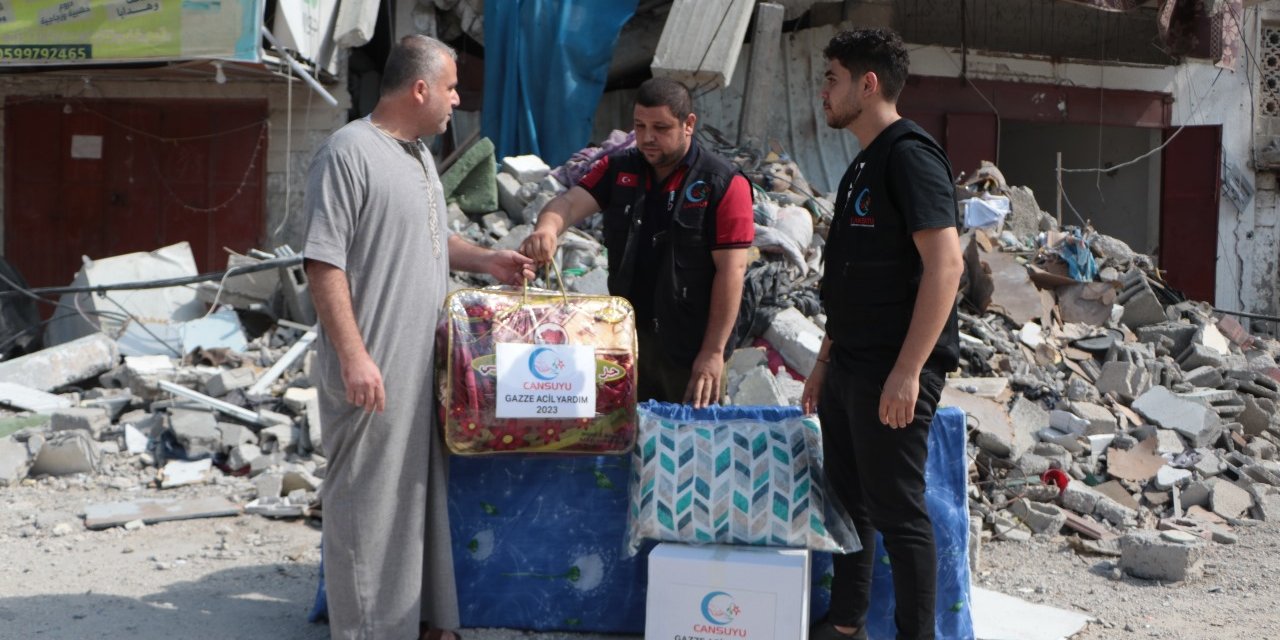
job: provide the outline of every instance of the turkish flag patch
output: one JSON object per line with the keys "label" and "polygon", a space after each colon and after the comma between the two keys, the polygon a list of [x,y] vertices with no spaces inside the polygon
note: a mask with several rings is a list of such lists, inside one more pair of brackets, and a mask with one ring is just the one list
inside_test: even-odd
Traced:
{"label": "turkish flag patch", "polygon": [[638,186],[638,175],[633,173],[619,172],[616,179],[616,186],[633,187]]}

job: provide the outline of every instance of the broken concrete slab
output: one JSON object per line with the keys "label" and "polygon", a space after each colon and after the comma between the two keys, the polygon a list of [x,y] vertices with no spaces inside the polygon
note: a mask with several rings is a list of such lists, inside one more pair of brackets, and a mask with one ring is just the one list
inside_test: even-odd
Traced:
{"label": "broken concrete slab", "polygon": [[980,259],[989,266],[995,287],[992,295],[991,309],[1001,313],[1020,326],[1041,318],[1044,313],[1039,291],[1030,279],[1025,265],[1019,262],[1015,254],[998,251],[980,253]]}
{"label": "broken concrete slab", "polygon": [[1090,423],[1086,430],[1084,435],[1096,435],[1118,432],[1119,423],[1115,415],[1110,409],[1094,403],[1082,402],[1071,403],[1071,412]]}
{"label": "broken concrete slab", "polygon": [[260,444],[265,452],[283,452],[294,449],[297,441],[297,433],[293,424],[278,424],[261,430],[259,436]]}
{"label": "broken concrete slab", "polygon": [[1109,320],[1116,295],[1115,288],[1106,283],[1093,282],[1089,283],[1076,283],[1056,288],[1057,299],[1063,322],[1070,323],[1080,323],[1096,326],[1102,326]]}
{"label": "broken concrete slab", "polygon": [[275,496],[257,498],[245,505],[245,513],[271,518],[293,518],[302,517],[306,511],[305,505],[295,504],[289,499]]}
{"label": "broken concrete slab", "polygon": [[1155,475],[1155,485],[1162,490],[1168,490],[1193,478],[1193,472],[1186,469],[1175,468],[1168,465],[1163,465]]}
{"label": "broken concrete slab", "polygon": [[224,454],[228,454],[236,447],[245,444],[255,444],[259,441],[257,434],[243,425],[225,422],[217,422],[217,428],[219,435],[218,450]]}
{"label": "broken concrete slab", "polygon": [[997,457],[1015,459],[1020,456],[1035,443],[1031,435],[1015,431],[1009,416],[1002,405],[987,399],[979,397],[944,386],[939,406],[953,406],[961,409],[975,420],[977,433],[976,440],[979,447]]}
{"label": "broken concrete slab", "polygon": [[106,503],[89,505],[85,510],[85,526],[90,529],[104,529],[122,525],[135,520],[140,520],[147,524],[178,520],[216,517],[235,516],[241,513],[240,507],[223,496],[191,499],[143,499],[125,502]]}
{"label": "broken concrete slab", "polygon": [[496,175],[499,205],[503,212],[510,216],[519,216],[528,202],[521,194],[521,184],[519,179],[503,170]]}
{"label": "broken concrete slab", "polygon": [[1198,387],[1203,387],[1216,388],[1221,386],[1224,380],[1221,370],[1217,367],[1207,365],[1199,367],[1187,372],[1183,376],[1183,380]]}
{"label": "broken concrete slab", "polygon": [[778,313],[764,333],[764,339],[780,353],[787,365],[802,375],[807,377],[815,366],[818,353],[824,337],[824,332],[820,329],[807,317],[796,308],[790,307]]}
{"label": "broken concrete slab", "polygon": [[1082,436],[1085,435],[1091,423],[1087,420],[1067,411],[1056,409],[1049,412],[1050,421],[1049,426],[1063,433],[1069,433]]}
{"label": "broken concrete slab", "polygon": [[0,382],[0,403],[19,410],[40,413],[48,413],[60,409],[72,407],[71,401],[66,398],[35,389],[27,385],[10,382]]}
{"label": "broken concrete slab", "polygon": [[1191,371],[1206,366],[1220,368],[1224,365],[1223,355],[1209,347],[1198,343],[1194,343],[1178,356],[1179,364],[1184,371]]}
{"label": "broken concrete slab", "polygon": [[1144,326],[1166,321],[1167,317],[1164,309],[1147,282],[1144,273],[1139,269],[1133,269],[1123,275],[1121,279],[1122,290],[1116,302],[1124,307],[1120,322],[1131,329],[1136,329]]}
{"label": "broken concrete slab", "polygon": [[1027,434],[1028,438],[1035,433],[1050,425],[1050,415],[1038,402],[1019,396],[1009,411],[1009,418],[1016,434]]}
{"label": "broken concrete slab", "polygon": [[1277,431],[1277,408],[1275,404],[1271,399],[1256,397],[1250,394],[1241,394],[1245,409],[1234,418],[1243,425],[1245,433],[1250,436],[1258,436],[1266,431]]}
{"label": "broken concrete slab", "polygon": [[75,407],[56,411],[50,417],[50,427],[53,432],[71,431],[75,430],[82,431],[89,435],[92,439],[97,440],[103,431],[110,426],[110,419],[106,410],[98,408]]}
{"label": "broken concrete slab", "polygon": [[1233,483],[1223,479],[1214,479],[1211,485],[1209,501],[1209,507],[1211,511],[1228,520],[1236,519],[1244,516],[1253,504],[1253,499],[1249,492]]}
{"label": "broken concrete slab", "polygon": [[98,445],[85,431],[74,430],[54,434],[43,444],[30,471],[30,475],[45,475],[58,476],[79,473],[94,473],[99,469],[100,455]]}
{"label": "broken concrete slab", "polygon": [[1125,402],[1130,403],[1152,386],[1150,375],[1145,368],[1133,363],[1117,361],[1112,361],[1103,365],[1102,372],[1095,385],[1099,392],[1103,394],[1112,393]]}
{"label": "broken concrete slab", "polygon": [[1194,447],[1206,447],[1218,439],[1222,429],[1221,420],[1215,411],[1204,404],[1183,398],[1173,393],[1163,386],[1156,386],[1135,400],[1132,407],[1147,419],[1160,426],[1173,429],[1181,435]]}
{"label": "broken concrete slab", "polygon": [[108,371],[116,365],[120,357],[116,342],[102,333],[94,333],[78,339],[0,363],[0,381],[21,385],[40,391],[52,391],[63,386],[91,378]]}
{"label": "broken concrete slab", "polygon": [[538,155],[509,156],[502,159],[502,172],[513,176],[521,183],[529,183],[536,182],[550,174],[550,168]]}
{"label": "broken concrete slab", "polygon": [[262,456],[262,451],[256,444],[248,443],[244,443],[232,448],[228,456],[227,465],[230,470],[237,471],[250,466],[252,462]]}
{"label": "broken concrete slab", "polygon": [[1085,628],[1091,620],[1091,616],[1064,609],[1029,602],[993,591],[973,586],[970,593],[974,637],[981,639],[1020,640],[1059,640],[1072,637]]}
{"label": "broken concrete slab", "polygon": [[1146,482],[1156,475],[1160,468],[1166,464],[1165,459],[1156,453],[1157,440],[1153,438],[1148,438],[1129,450],[1123,450],[1116,448],[1107,449],[1107,469],[1109,474],[1118,478],[1138,482]]}
{"label": "broken concrete slab", "polygon": [[304,413],[308,403],[318,398],[318,390],[314,388],[304,388],[292,387],[287,389],[282,397],[284,404],[296,414]]}
{"label": "broken concrete slab", "polygon": [[947,377],[946,385],[955,389],[1002,403],[1007,401],[1012,393],[1009,387],[1009,379],[1005,377],[982,378],[968,377]]}
{"label": "broken concrete slab", "polygon": [[1205,541],[1189,534],[1175,531],[1158,532],[1150,531],[1137,531],[1125,535],[1121,541],[1121,569],[1138,578],[1168,582],[1180,582],[1202,576],[1204,568]]}

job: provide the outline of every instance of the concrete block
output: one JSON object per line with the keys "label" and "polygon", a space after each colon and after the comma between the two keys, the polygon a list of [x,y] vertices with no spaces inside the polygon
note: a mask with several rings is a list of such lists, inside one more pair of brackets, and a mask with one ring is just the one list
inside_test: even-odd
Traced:
{"label": "concrete block", "polygon": [[1062,493],[1060,499],[1064,507],[1081,515],[1092,515],[1098,502],[1106,497],[1105,496],[1082,482],[1070,482]]}
{"label": "concrete block", "polygon": [[1275,404],[1271,399],[1255,397],[1251,394],[1241,394],[1244,404],[1244,410],[1236,416],[1235,420],[1242,424],[1246,435],[1257,436],[1268,430],[1276,431],[1277,413]]}
{"label": "concrete block", "polygon": [[1015,515],[1036,534],[1051,535],[1057,534],[1066,524],[1068,517],[1060,508],[1055,505],[1035,502],[1023,498],[1015,501],[1010,505],[1010,511]]}
{"label": "concrete block", "polygon": [[1195,401],[1182,398],[1162,386],[1155,386],[1133,402],[1132,408],[1157,425],[1175,430],[1181,435],[1194,447],[1205,447],[1216,441],[1221,434],[1222,427],[1220,418],[1211,408]]}
{"label": "concrete block", "polygon": [[756,3],[748,0],[675,0],[665,22],[650,67],[654,76],[671,78],[691,87],[700,87],[709,90],[727,86],[733,77],[747,29]]}
{"label": "concrete block", "polygon": [[33,353],[0,363],[0,381],[19,384],[41,391],[52,391],[60,387],[99,375],[115,367],[120,357],[117,343],[103,333],[95,333],[87,336]]}
{"label": "concrete block", "polygon": [[1117,432],[1119,423],[1115,415],[1110,409],[1094,403],[1080,402],[1071,404],[1071,412],[1090,423],[1086,429],[1085,435],[1097,435]]}
{"label": "concrete block", "polygon": [[71,407],[71,403],[67,398],[32,388],[26,385],[9,382],[0,382],[0,404],[20,410],[41,413],[46,413],[57,410]]}
{"label": "concrete block", "polygon": [[1200,455],[1200,459],[1194,464],[1193,468],[1196,473],[1203,478],[1209,478],[1220,474],[1228,468],[1218,455],[1215,450],[1207,448],[1199,448],[1195,451]]}
{"label": "concrete block", "polygon": [[782,356],[786,364],[802,375],[807,377],[813,370],[822,341],[825,333],[793,306],[777,314],[763,336]]}
{"label": "concrete block", "polygon": [[1171,350],[1172,354],[1180,354],[1189,347],[1197,332],[1197,327],[1186,322],[1171,322],[1166,321],[1155,324],[1141,327],[1136,330],[1140,342],[1152,344],[1158,344],[1161,337],[1167,338],[1173,346]]}
{"label": "concrete block", "polygon": [[538,192],[525,206],[521,211],[516,214],[511,214],[512,223],[527,224],[535,224],[542,209],[556,196],[549,193],[543,192]]}
{"label": "concrete block", "polygon": [[221,397],[234,390],[252,387],[257,378],[256,372],[251,367],[239,367],[239,368],[222,371],[208,380],[205,387],[208,395],[215,397]]}
{"label": "concrete block", "polygon": [[212,458],[205,458],[200,460],[192,461],[172,460],[166,463],[158,475],[161,488],[169,488],[197,484],[202,484],[208,482],[211,476],[212,468]]}
{"label": "concrete block", "polygon": [[1206,365],[1194,369],[1184,374],[1183,380],[1198,387],[1218,388],[1223,384],[1224,380],[1221,372],[1219,368]]}
{"label": "concrete block", "polygon": [[529,201],[521,193],[521,182],[514,176],[504,171],[497,174],[496,181],[500,208],[509,216],[520,216]]}
{"label": "concrete block", "polygon": [[1138,514],[1137,510],[1123,505],[1110,497],[1102,496],[1095,505],[1093,515],[1098,517],[1118,527],[1130,527],[1136,525]]}
{"label": "concrete block", "polygon": [[733,404],[748,406],[785,406],[787,400],[769,369],[765,367],[757,367],[749,372],[739,384],[737,394],[731,397]]}
{"label": "concrete block", "polygon": [[1253,506],[1253,500],[1249,492],[1233,483],[1222,479],[1216,479],[1212,485],[1210,495],[1210,510],[1223,518],[1236,519],[1245,516],[1249,508]]}
{"label": "concrete block", "polygon": [[510,156],[502,158],[502,171],[514,177],[521,183],[527,183],[536,182],[549,175],[550,167],[539,157],[535,155],[524,155],[520,156]]}
{"label": "concrete block", "polygon": [[314,492],[320,488],[322,481],[305,468],[297,464],[285,466],[281,473],[282,491],[281,495],[287,495],[299,490]]}
{"label": "concrete block", "polygon": [[250,476],[255,477],[276,467],[284,462],[286,456],[279,451],[261,455],[253,459],[250,463]]}
{"label": "concrete block", "polygon": [[104,429],[108,428],[111,422],[107,410],[100,408],[75,407],[56,411],[50,417],[50,427],[53,432],[71,431],[75,430],[86,432],[92,439],[97,440]]}
{"label": "concrete block", "polygon": [[727,388],[731,396],[736,393],[739,383],[754,369],[767,366],[767,354],[763,348],[753,347],[745,347],[733,351],[727,361],[723,370],[723,374],[727,382]]}
{"label": "concrete block", "polygon": [[1180,531],[1155,532],[1151,531],[1139,531],[1127,534],[1121,541],[1120,568],[1134,577],[1165,582],[1179,582],[1202,576],[1204,568],[1205,540]]}
{"label": "concrete block", "polygon": [[1267,440],[1256,439],[1245,446],[1244,453],[1253,458],[1260,460],[1270,460],[1276,457],[1277,450],[1276,445]]}
{"label": "concrete block", "polygon": [[262,451],[256,444],[246,443],[238,445],[231,449],[228,458],[228,467],[232,470],[239,470],[249,466],[255,460],[262,457]]}
{"label": "concrete block", "polygon": [[1208,509],[1210,506],[1212,491],[1212,481],[1199,481],[1192,482],[1180,490],[1180,501],[1184,510],[1192,506],[1197,506]]}
{"label": "concrete block", "polygon": [[53,434],[43,445],[30,470],[30,475],[47,475],[58,476],[79,473],[95,473],[99,467],[100,455],[97,443],[84,431],[75,430]]}
{"label": "concrete block", "polygon": [[1038,477],[1050,469],[1050,459],[1032,452],[1026,452],[1021,455],[1015,463],[1016,468],[1023,474],[1028,477]]}
{"label": "concrete block", "polygon": [[1133,363],[1118,361],[1112,361],[1103,365],[1102,374],[1094,385],[1101,394],[1112,393],[1129,404],[1137,397],[1146,391],[1151,385],[1150,376],[1146,369]]}
{"label": "concrete block", "polygon": [[169,427],[176,440],[190,458],[198,458],[215,455],[222,449],[222,435],[216,419],[212,413],[204,411],[176,409],[169,409]]}
{"label": "concrete block", "polygon": [[1031,532],[1019,522],[1015,520],[1013,516],[1007,512],[1002,512],[993,516],[993,530],[996,538],[1000,540],[1025,542],[1030,540],[1032,536]]}

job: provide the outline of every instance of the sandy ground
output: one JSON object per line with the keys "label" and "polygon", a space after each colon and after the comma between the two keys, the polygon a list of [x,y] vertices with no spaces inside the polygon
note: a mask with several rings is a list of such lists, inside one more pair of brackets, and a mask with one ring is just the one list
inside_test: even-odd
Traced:
{"label": "sandy ground", "polygon": [[[156,490],[115,490],[94,479],[74,478],[67,480],[44,480],[0,491],[0,638],[82,639],[93,638],[179,639],[198,638],[305,640],[328,638],[327,626],[307,623],[317,584],[319,530],[313,523],[248,516],[161,523],[130,531],[120,527],[96,532],[84,529],[79,517],[87,504],[158,496]],[[1114,558],[1078,556],[1061,538],[1036,539],[1029,543],[997,542],[985,545],[975,584],[1031,601],[1078,611],[1099,618],[1077,637],[1081,640],[1116,638],[1206,639],[1280,638],[1280,589],[1273,577],[1280,571],[1280,527],[1273,523],[1241,528],[1237,545],[1212,545],[1208,558],[1208,576],[1186,584],[1166,585],[1116,575]],[[592,640],[623,637],[576,634],[536,634],[510,630],[466,630],[467,639]],[[165,491],[163,497],[222,495],[243,498],[249,485],[238,479],[223,479],[219,484]]]}

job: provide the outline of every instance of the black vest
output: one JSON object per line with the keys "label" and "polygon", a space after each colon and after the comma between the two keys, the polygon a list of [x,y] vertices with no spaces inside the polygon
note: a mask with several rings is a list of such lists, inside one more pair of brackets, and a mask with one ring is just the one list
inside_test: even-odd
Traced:
{"label": "black vest", "polygon": [[[918,140],[936,149],[945,163],[946,154],[939,145],[914,122],[902,119],[885,129],[852,163],[842,179],[837,194],[836,211],[827,238],[821,296],[827,315],[826,330],[837,356],[880,366],[885,374],[896,361],[911,322],[922,273],[921,259],[901,210],[891,196],[887,181],[910,180],[910,176],[887,176],[888,161],[896,143],[905,139]],[[956,368],[960,359],[956,306],[953,302],[949,318],[925,366],[943,374]],[[949,162],[946,167],[947,175],[952,175]]]}
{"label": "black vest", "polygon": [[[711,253],[715,230],[715,212],[732,178],[738,171],[734,166],[712,153],[695,148],[683,182],[677,190],[666,229],[650,238],[641,237],[640,229],[646,204],[645,177],[652,171],[640,152],[634,148],[609,157],[610,174],[603,179],[614,180],[608,206],[604,211],[604,234],[609,266],[608,288],[611,294],[631,298],[636,268],[657,270],[653,304],[656,332],[667,355],[681,365],[690,366],[701,348],[709,316],[712,285],[716,269]],[[653,242],[656,264],[636,265],[640,242]],[[615,180],[617,173],[627,173],[636,178],[628,180]]]}

